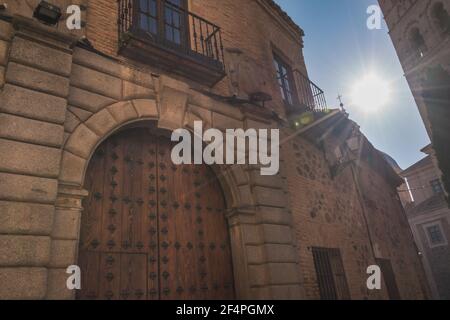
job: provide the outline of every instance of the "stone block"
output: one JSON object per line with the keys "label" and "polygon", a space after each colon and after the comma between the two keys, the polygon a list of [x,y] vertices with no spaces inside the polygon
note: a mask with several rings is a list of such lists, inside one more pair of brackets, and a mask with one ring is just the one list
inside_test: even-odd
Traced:
{"label": "stone block", "polygon": [[154,98],[155,94],[154,90],[149,88],[138,85],[128,81],[123,81],[123,100],[137,99]]}
{"label": "stone block", "polygon": [[221,130],[243,128],[243,122],[235,119],[228,116],[213,112],[213,117],[212,115],[213,121],[213,128]]}
{"label": "stone block", "polygon": [[69,91],[69,80],[68,78],[57,75],[19,64],[10,62],[7,69],[6,76],[6,81],[15,84],[31,89],[45,92],[60,97],[67,98]]}
{"label": "stone block", "polygon": [[283,191],[276,189],[257,186],[253,188],[254,196],[258,204],[267,206],[283,208],[286,206],[286,197]]}
{"label": "stone block", "polygon": [[266,265],[267,267],[268,278],[269,278],[271,284],[280,285],[285,285],[283,284],[291,285],[299,283],[299,268],[297,264],[293,263],[270,263]]}
{"label": "stone block", "polygon": [[65,132],[67,132],[72,133],[81,122],[79,118],[74,115],[71,111],[67,111],[66,115],[66,119],[64,124],[64,128]]}
{"label": "stone block", "polygon": [[38,267],[45,266],[49,263],[50,257],[50,244],[51,240],[50,237],[42,236],[14,235],[0,235],[0,266],[21,266]]}
{"label": "stone block", "polygon": [[172,130],[182,128],[185,114],[187,106],[187,102],[188,96],[185,92],[176,90],[168,87],[165,87],[162,92],[161,96],[160,111],[160,119],[158,125],[162,128]]}
{"label": "stone block", "polygon": [[46,122],[5,114],[0,114],[0,137],[12,139],[30,143],[35,143],[49,146],[58,147],[62,146],[64,129],[62,125]]}
{"label": "stone block", "polygon": [[66,107],[67,103],[65,99],[42,93],[22,88],[14,85],[6,84],[0,94],[0,110],[8,113],[20,115],[39,120],[48,121],[54,123],[63,124],[65,119]]}
{"label": "stone block", "polygon": [[248,224],[246,225],[241,225],[242,239],[244,244],[253,244],[251,245],[259,244],[263,243],[264,239],[263,238],[262,231],[259,225],[254,225]]}
{"label": "stone block", "polygon": [[44,205],[29,203],[24,203],[4,201],[0,201],[0,234],[12,234],[35,235],[49,235],[52,230],[54,214],[55,210],[53,205]]}
{"label": "stone block", "polygon": [[12,32],[12,28],[11,23],[1,20],[0,21],[0,39],[6,40],[10,40]]}
{"label": "stone block", "polygon": [[22,300],[26,299],[31,300],[35,300],[44,299],[47,291],[47,269],[43,268],[0,268],[0,300]]}
{"label": "stone block", "polygon": [[277,189],[282,189],[283,185],[283,181],[279,175],[271,176],[267,176],[261,175],[261,173],[260,169],[256,169],[258,170],[249,170],[252,185]]}
{"label": "stone block", "polygon": [[83,175],[85,171],[86,159],[82,158],[64,150],[61,165],[61,172],[59,178],[59,180],[64,182],[78,184],[76,185],[81,185],[83,180]]}
{"label": "stone block", "polygon": [[43,203],[46,204],[52,204],[56,201],[57,185],[57,179],[51,179],[27,176],[5,173],[0,173],[0,198],[6,200]]}
{"label": "stone block", "polygon": [[70,275],[66,273],[66,268],[62,268],[58,269],[48,269],[48,286],[47,293],[45,299],[48,300],[74,300],[75,291],[67,289],[67,283],[66,285],[67,280]]}
{"label": "stone block", "polygon": [[66,52],[61,51],[20,37],[15,37],[11,43],[10,58],[11,60],[28,65],[53,73],[61,75],[66,77],[70,76],[72,61],[71,55]]}
{"label": "stone block", "polygon": [[260,206],[261,217],[261,221],[264,223],[271,224],[288,225],[290,224],[292,219],[291,218],[290,214],[288,213],[286,209]]}
{"label": "stone block", "polygon": [[5,82],[5,68],[2,66],[0,66],[0,89],[4,86]]}
{"label": "stone block", "polygon": [[78,118],[82,121],[84,122],[85,121],[91,117],[93,113],[77,107],[72,106],[68,106],[68,110],[71,112]]}
{"label": "stone block", "polygon": [[158,117],[158,109],[156,103],[156,101],[152,99],[137,99],[132,101],[133,104],[139,117],[159,118]]}
{"label": "stone block", "polygon": [[0,139],[0,154],[4,155],[0,162],[0,170],[7,172],[35,175],[44,177],[55,178],[59,176],[59,167],[61,154],[61,150],[55,148],[36,145],[3,139]]}
{"label": "stone block", "polygon": [[56,209],[54,217],[53,229],[51,234],[53,239],[72,240],[78,239],[80,225],[81,213],[79,210],[60,209]]}
{"label": "stone block", "polygon": [[116,121],[106,108],[104,109],[99,112],[95,114],[86,121],[85,124],[88,127],[93,131],[99,136],[101,137],[105,136],[108,132],[112,131],[117,125]]}
{"label": "stone block", "polygon": [[128,102],[119,102],[108,107],[108,109],[111,114],[117,122],[118,123],[124,123],[131,120],[138,118],[138,115],[132,103]]}
{"label": "stone block", "polygon": [[290,226],[275,225],[265,224],[266,225],[262,225],[264,234],[264,237],[265,243],[282,244],[292,244],[292,231],[290,227]]}
{"label": "stone block", "polygon": [[9,42],[8,42],[1,40],[0,41],[0,65],[4,66],[6,65],[8,60]]}
{"label": "stone block", "polygon": [[88,159],[92,151],[93,152],[96,145],[100,138],[90,129],[85,125],[81,124],[73,134],[69,137],[66,145],[66,149],[74,154],[79,156],[85,159]]}
{"label": "stone block", "polygon": [[71,80],[72,85],[92,92],[100,94],[104,96],[112,98],[116,100],[121,100],[122,96],[122,83],[121,79],[109,75],[95,70],[78,65],[73,65],[72,69]]}
{"label": "stone block", "polygon": [[75,264],[76,260],[76,253],[78,241],[76,240],[51,240],[51,251],[49,267],[54,268],[66,268],[71,265]]}
{"label": "stone block", "polygon": [[101,109],[114,103],[116,100],[97,94],[78,88],[71,86],[68,99],[69,104],[79,107],[88,111],[94,113]]}

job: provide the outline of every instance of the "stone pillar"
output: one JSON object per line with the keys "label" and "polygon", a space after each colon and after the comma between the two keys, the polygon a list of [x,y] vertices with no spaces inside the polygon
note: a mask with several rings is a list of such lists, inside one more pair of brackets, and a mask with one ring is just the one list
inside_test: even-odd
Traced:
{"label": "stone pillar", "polygon": [[48,266],[48,289],[46,299],[61,300],[73,299],[76,293],[67,289],[66,282],[69,276],[66,272],[67,267],[73,265],[77,265],[77,257],[82,208],[82,199],[88,195],[88,191],[84,190],[79,187],[60,183],[58,189],[54,219],[51,235],[51,247],[50,260]]}
{"label": "stone pillar", "polygon": [[[61,156],[61,150],[64,138],[64,125],[72,61],[72,46],[75,42],[74,38],[26,17],[14,16],[11,26],[0,21],[0,75],[3,68],[6,69],[3,87],[0,92],[0,292],[0,299],[42,299],[46,297],[49,271],[51,252],[55,250],[51,240],[52,227],[55,216],[55,204],[57,193]],[[6,57],[2,52],[5,39],[8,47]],[[0,88],[3,80],[0,76]]]}

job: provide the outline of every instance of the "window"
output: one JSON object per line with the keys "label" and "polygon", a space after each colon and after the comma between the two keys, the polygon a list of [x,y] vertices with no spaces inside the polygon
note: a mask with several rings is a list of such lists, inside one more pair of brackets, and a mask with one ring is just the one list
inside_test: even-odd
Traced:
{"label": "window", "polygon": [[433,22],[436,27],[442,32],[448,32],[450,29],[450,17],[448,12],[444,7],[443,3],[441,2],[437,2],[433,7],[431,13]]}
{"label": "window", "polygon": [[340,251],[339,249],[312,248],[312,251],[319,289],[321,300],[350,300],[350,295]]}
{"label": "window", "polygon": [[153,36],[155,36],[176,45],[182,45],[185,26],[185,0],[139,0],[138,17],[139,15],[139,28],[143,31]]}
{"label": "window", "polygon": [[376,262],[379,267],[380,267],[382,274],[383,279],[387,290],[388,294],[390,300],[400,300],[401,298],[398,287],[396,281],[394,272],[392,266],[391,261],[387,259],[375,258]]}
{"label": "window", "polygon": [[444,237],[440,226],[441,225],[437,224],[435,225],[429,226],[426,228],[430,242],[431,245],[439,245],[445,243]]}
{"label": "window", "polygon": [[447,240],[443,231],[443,227],[440,221],[435,221],[437,222],[430,223],[423,226],[430,248],[433,248],[441,246],[445,246],[448,244]]}
{"label": "window", "polygon": [[274,65],[276,70],[277,76],[277,80],[280,87],[281,95],[285,104],[288,106],[293,106],[295,101],[294,98],[295,93],[294,88],[294,84],[292,71],[290,67],[279,58],[280,57],[274,54]]}
{"label": "window", "polygon": [[440,194],[444,193],[444,191],[440,180],[438,179],[431,181],[430,184],[434,194]]}
{"label": "window", "polygon": [[425,41],[419,29],[417,28],[413,28],[410,33],[410,41],[412,49],[413,50],[415,55],[419,58],[423,58],[427,49]]}

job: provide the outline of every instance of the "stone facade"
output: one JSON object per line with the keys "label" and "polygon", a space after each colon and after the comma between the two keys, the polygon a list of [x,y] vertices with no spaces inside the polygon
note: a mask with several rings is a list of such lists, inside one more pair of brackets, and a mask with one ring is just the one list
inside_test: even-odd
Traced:
{"label": "stone facade", "polygon": [[[444,199],[442,185],[437,183],[440,179],[440,173],[436,170],[430,154],[422,160],[401,172],[401,176],[408,180],[408,184],[401,185],[400,192],[408,195],[409,199],[403,203],[407,213],[409,222],[418,246],[422,254],[422,260],[430,285],[433,299],[449,300],[450,296],[450,252],[448,241],[450,238],[450,211]],[[431,239],[429,227],[436,228],[441,235],[440,239]]]}
{"label": "stone facade", "polygon": [[[31,11],[12,0],[7,18],[0,20],[0,281],[0,299],[72,299],[75,295],[65,287],[67,266],[76,264],[80,222],[83,212],[82,201],[87,195],[84,185],[84,177],[88,163],[97,146],[113,133],[127,125],[155,122],[160,129],[192,128],[193,121],[200,120],[215,128],[282,128],[281,173],[276,176],[260,176],[258,166],[220,166],[215,169],[226,197],[234,270],[236,296],[240,299],[320,299],[311,247],[338,248],[341,253],[350,296],[354,299],[388,299],[386,290],[368,292],[366,268],[378,258],[391,259],[401,298],[422,299],[427,296],[420,265],[399,199],[394,195],[399,179],[379,157],[379,153],[366,141],[364,149],[368,154],[336,174],[331,169],[336,159],[329,155],[331,148],[343,142],[330,133],[323,144],[311,139],[312,128],[297,132],[272,117],[248,107],[240,107],[211,98],[205,91],[226,96],[234,91],[228,76],[212,88],[118,55],[117,16],[118,9],[115,0],[79,1],[87,5],[86,28],[78,32],[67,32],[61,24],[58,28],[45,26],[31,18]],[[302,52],[302,31],[271,1],[255,0],[242,2],[237,0],[221,1],[189,1],[190,10],[221,26],[227,61],[233,61],[232,49],[240,49],[238,78],[239,97],[247,97],[254,91],[268,92],[274,99],[265,106],[283,120],[285,112],[273,65],[273,51],[280,55],[293,67],[307,74]],[[349,127],[356,127],[341,112],[335,111],[325,117],[329,126],[321,132],[330,132],[340,119]],[[78,42],[85,35],[93,47],[88,49]],[[64,7],[67,1],[52,1]]]}

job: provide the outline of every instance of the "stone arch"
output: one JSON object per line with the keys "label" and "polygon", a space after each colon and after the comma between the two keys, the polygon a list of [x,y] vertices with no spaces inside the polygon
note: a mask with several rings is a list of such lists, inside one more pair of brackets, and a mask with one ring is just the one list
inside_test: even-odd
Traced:
{"label": "stone arch", "polygon": [[[156,101],[152,99],[141,99],[115,103],[102,109],[93,115],[84,122],[79,124],[73,132],[67,139],[63,149],[63,153],[59,181],[63,184],[82,187],[84,183],[84,177],[90,160],[93,154],[99,145],[116,131],[130,124],[140,122],[149,121],[154,121],[159,122],[159,113]],[[225,194],[229,209],[244,206],[249,206],[254,203],[247,196],[250,187],[248,181],[245,183],[247,174],[243,167],[237,165],[235,166],[213,166],[214,171],[218,177]],[[190,114],[190,118],[185,117],[184,127],[192,132],[192,128],[188,125],[195,120],[203,120],[206,124],[208,119],[202,119],[200,115],[196,114]],[[246,195],[242,196],[240,191],[244,191]]]}
{"label": "stone arch", "polygon": [[[149,98],[115,103],[100,110],[85,121],[79,124],[67,138],[63,148],[59,181],[57,205],[60,209],[77,213],[78,234],[72,239],[78,246],[79,234],[79,228],[82,210],[82,200],[89,194],[83,189],[85,175],[91,158],[99,145],[117,131],[133,123],[154,121],[160,129],[169,129],[166,121],[161,127],[161,115],[157,101]],[[242,239],[243,232],[239,223],[241,214],[247,217],[253,215],[255,210],[248,173],[242,166],[211,166],[216,174],[223,191],[228,211],[229,229],[232,248],[232,256],[237,298],[242,298],[248,296],[248,283],[247,255]],[[189,125],[193,119],[202,120],[201,115],[185,113],[182,124],[188,130],[192,129]],[[53,229],[64,229],[66,221],[55,221]],[[75,265],[77,260],[77,249],[74,250],[72,260]],[[66,292],[65,298],[73,298],[73,293]]]}

